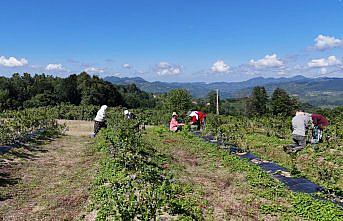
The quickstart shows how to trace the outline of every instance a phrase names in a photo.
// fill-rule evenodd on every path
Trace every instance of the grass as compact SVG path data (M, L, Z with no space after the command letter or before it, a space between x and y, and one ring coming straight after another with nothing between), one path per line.
M7 174L9 179L16 179L15 183L0 186L0 192L6 193L4 198L0 203L0 219L7 220L75 220L81 217L87 203L90 185L96 171L96 165L100 155L91 150L89 143L89 138L80 136L63 136L53 141L30 149L24 148L12 149L6 156L8 163L2 165L1 170Z
M307 195L295 194L286 189L279 181L273 179L258 167L247 162L230 155L225 151L217 149L216 146L205 142L187 133L171 133L159 127L148 130L143 137L144 141L155 148L159 154L164 154L169 158L168 165L175 173L178 179L185 184L193 186L203 199L207 201L208 205L204 211L211 211L204 214L207 220L300 220L304 219L315 220L323 220L327 219L338 220L342 214L342 210L333 204L315 200L311 197ZM310 215L312 210L314 215Z
M291 139L280 139L274 136L269 137L262 134L255 133L246 135L248 148L254 153L263 159L272 160L287 168L291 171L295 168L302 173L300 175L308 178L314 182L324 186L327 188L332 189L330 188L341 190L343 189L343 153L341 148L328 148L325 143L323 144L318 144L316 150L310 144L303 150L294 155L286 154L283 150L284 145L292 143Z
M192 186L188 185L182 185L175 181L174 175L168 168L165 155L157 154L154 148L142 142L138 129L134 121L130 121L116 126L116 128L108 128L100 132L97 136L94 148L99 151L105 153L100 162L100 166L94 182L91 193L91 203L90 208L95 214L97 220L162 220L166 219L195 220L202 220L202 210L204 203L193 190Z

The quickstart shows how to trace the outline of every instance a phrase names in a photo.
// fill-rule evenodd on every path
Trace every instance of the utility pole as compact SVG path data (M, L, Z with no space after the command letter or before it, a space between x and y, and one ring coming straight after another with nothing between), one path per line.
M217 96L216 97L216 114L219 115L219 89L216 89Z

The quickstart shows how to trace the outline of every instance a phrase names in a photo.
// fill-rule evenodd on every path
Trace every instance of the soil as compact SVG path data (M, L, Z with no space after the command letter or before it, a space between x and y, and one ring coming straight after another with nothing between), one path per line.
M20 148L15 148L0 157L0 220L77 220L84 214L89 196L89 190L97 167L96 163L100 157L98 153L93 152L90 146L92 142L88 135L92 132L92 122L82 121L65 121L59 120L59 123L65 123L68 128L66 135L56 138L43 141Z
M251 196L246 190L243 185L238 188L235 184L240 183L245 183L245 174L240 174L227 171L227 169L221 167L220 162L214 162L213 169L209 169L211 162L205 161L199 157L181 148L177 148L172 152L175 163L180 164L184 167L184 175L180 178L186 183L192 183L200 187L204 193L204 197L208 202L213 211L212 217L215 220L234 220L238 219L249 220L258 220L258 215L253 211L258 211L259 204L250 204L246 203Z
M147 144L153 146L161 154L170 158L170 162L162 166L173 171L180 182L186 184L190 185L201 193L199 197L206 201L207 203L203 211L205 216L205 220L279 220L281 217L262 214L259 208L265 203L269 203L262 199L255 196L247 182L247 174L242 171L239 172L230 170L230 166L221 165L221 157L208 157L206 151L200 151L201 147L195 142L185 141L182 137L176 136L166 133L161 137L154 134L153 130L148 130L143 138Z

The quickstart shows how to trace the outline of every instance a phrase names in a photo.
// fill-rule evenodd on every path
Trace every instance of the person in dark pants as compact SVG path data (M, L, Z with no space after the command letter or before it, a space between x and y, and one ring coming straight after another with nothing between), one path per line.
M96 137L96 135L102 128L106 128L106 111L107 107L106 105L102 105L99 111L98 111L96 116L94 120L94 134Z
M296 117L295 115L292 119L292 138L294 142L294 143L285 148L285 151L291 153L293 152L294 153L303 149L306 147L306 135L305 137L306 131L306 126L307 122L305 114L302 110L300 110L296 112Z

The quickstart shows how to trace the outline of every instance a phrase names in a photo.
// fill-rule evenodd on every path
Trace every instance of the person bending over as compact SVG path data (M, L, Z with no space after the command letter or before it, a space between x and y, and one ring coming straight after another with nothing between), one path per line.
M107 107L106 105L102 105L99 111L98 111L96 116L94 120L94 134L96 137L96 135L102 128L106 128L106 111Z
M200 111L190 111L186 114L190 117L190 123L191 125L195 125L197 126L197 130L201 130L205 129L206 121L206 114Z
M311 142L314 143L321 143L322 141L323 134L323 130L329 125L329 121L322 115L314 113L312 114L311 115L313 127L312 138Z

